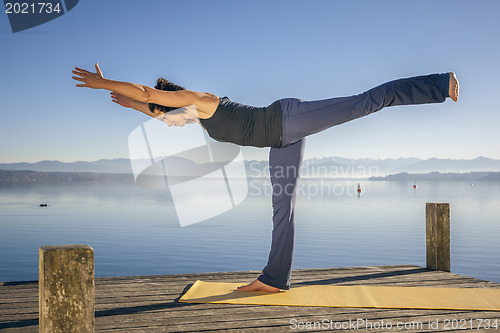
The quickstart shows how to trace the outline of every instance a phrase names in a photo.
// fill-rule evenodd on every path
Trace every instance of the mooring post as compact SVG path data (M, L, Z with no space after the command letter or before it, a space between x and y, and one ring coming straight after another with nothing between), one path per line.
M450 272L450 212L449 203L426 203L426 267L435 270L440 270Z
M94 332L94 251L89 245L65 245L63 246L44 246L39 248L39 332L44 333L75 332Z

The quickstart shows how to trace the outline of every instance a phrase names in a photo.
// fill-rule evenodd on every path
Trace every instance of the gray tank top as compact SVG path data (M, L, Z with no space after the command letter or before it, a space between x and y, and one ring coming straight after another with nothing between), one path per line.
M244 146L265 147L280 147L282 142L282 111L280 102L276 101L267 107L256 107L245 105L231 101L228 97L222 97L213 115L207 119L200 119L201 123L211 137L218 141L229 142Z

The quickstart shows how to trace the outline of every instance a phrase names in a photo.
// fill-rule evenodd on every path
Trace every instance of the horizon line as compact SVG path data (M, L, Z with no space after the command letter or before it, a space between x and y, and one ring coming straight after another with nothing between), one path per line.
M304 158L304 161L316 159L333 158L337 158L355 160L387 160L410 159L418 159L424 161L432 159L445 160L467 160L469 161L479 159L481 158L493 160L500 161L500 158L495 158L479 155L473 158L461 158L439 157L430 157L426 158L416 157L381 157L377 158L369 157L349 157L337 156L328 156L316 157ZM0 164L19 164L23 163L30 164L34 164L44 162L56 162L69 164L72 163L93 163L103 161L122 160L131 160L127 157L117 157L115 158L103 158L92 160L77 160L71 161L53 160L49 159L45 160L39 160L35 162L28 162L24 161L20 162L0 162ZM244 159L250 161L265 161L268 159ZM143 159L149 159L148 157Z

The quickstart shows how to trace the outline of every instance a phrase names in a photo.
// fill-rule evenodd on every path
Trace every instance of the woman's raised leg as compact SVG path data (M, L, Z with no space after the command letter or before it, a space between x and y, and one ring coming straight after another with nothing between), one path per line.
M289 143L339 124L362 117L386 107L400 105L409 105L433 103L440 103L451 96L455 101L458 97L458 81L453 73L447 73L413 77L396 80L383 84L358 95L314 101L305 101L291 98L280 100L283 111L283 141L285 145Z

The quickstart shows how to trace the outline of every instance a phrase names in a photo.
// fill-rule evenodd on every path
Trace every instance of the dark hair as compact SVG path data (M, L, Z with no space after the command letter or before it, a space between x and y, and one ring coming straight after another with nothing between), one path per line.
M185 88L177 85L171 82L170 82L162 77L160 77L157 81L156 86L153 88L160 90L170 91L174 91L185 90ZM177 108L160 105L152 103L148 103L148 107L152 113L156 109L162 112L168 112L177 109Z

